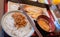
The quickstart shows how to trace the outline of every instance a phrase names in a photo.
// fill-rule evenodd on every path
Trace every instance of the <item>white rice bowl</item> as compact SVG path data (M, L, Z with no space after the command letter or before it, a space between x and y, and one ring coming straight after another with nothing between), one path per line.
M33 28L27 19L26 17L27 25L25 27L19 28L17 31L17 29L14 25L14 20L11 15L15 12L10 12L12 13L8 13L3 16L1 21L2 27L6 33L12 37L29 37L34 33L34 29Z

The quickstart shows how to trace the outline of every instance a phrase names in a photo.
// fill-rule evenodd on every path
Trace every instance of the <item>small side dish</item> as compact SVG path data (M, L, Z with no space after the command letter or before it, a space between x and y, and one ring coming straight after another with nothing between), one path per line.
M54 32L55 30L55 26L51 19L44 15L42 15L38 17L37 20L38 25L45 31L48 32Z

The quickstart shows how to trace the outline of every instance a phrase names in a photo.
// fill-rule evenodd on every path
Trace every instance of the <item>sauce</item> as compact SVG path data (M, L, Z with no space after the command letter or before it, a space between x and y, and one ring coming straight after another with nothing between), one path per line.
M39 20L38 18L38 23L41 28L46 31L49 31L50 30L49 23L48 21L42 18L40 18Z

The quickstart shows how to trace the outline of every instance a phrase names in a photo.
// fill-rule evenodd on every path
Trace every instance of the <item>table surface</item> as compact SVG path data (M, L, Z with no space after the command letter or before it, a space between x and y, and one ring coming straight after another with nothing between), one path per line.
M1 18L3 14L4 10L4 0L0 0L0 37L4 37L2 36L3 34L1 26Z

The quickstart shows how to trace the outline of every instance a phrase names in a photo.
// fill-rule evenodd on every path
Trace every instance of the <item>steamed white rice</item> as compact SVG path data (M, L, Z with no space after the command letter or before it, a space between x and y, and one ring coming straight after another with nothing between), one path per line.
M26 17L27 25L25 27L19 28L17 31L17 29L14 25L14 19L12 18L12 14L14 13L11 13L7 15L2 19L2 25L6 33L13 37L29 37L29 33L31 35L30 31L31 32L35 32L34 31L32 27L28 21Z

